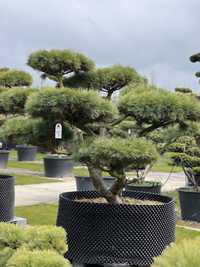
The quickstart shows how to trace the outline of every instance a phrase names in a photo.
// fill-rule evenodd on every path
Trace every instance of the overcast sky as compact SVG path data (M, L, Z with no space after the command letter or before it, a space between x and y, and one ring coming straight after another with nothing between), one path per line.
M200 9L200 0L0 0L0 67L8 66L17 68L27 70L34 74L35 84L39 84L39 74L27 67L26 63L28 55L37 49L68 48L85 53L94 60L98 66L105 66L115 64L131 65L141 73L153 80L156 85L172 89L177 86L191 87L198 90L200 86L193 74L200 69L200 64L193 64L189 62L189 56L196 52L200 52L200 17L199 13Z

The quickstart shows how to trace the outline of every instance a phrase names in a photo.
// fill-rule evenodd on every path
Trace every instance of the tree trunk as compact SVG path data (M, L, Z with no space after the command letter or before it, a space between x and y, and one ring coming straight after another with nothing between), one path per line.
M111 192L111 190L106 188L106 187L103 181L102 176L102 171L98 169L93 167L94 166L88 166L88 168L90 176L92 179L93 184L96 190L102 194L108 202L113 204L117 204L121 203L121 201L120 197L116 194Z
M63 88L64 86L63 82L63 78L62 77L58 79L58 88Z

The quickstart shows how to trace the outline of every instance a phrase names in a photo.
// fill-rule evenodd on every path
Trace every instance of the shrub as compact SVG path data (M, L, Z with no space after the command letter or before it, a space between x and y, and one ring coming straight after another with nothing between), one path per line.
M67 251L66 240L66 235L63 229L55 226L40 226L28 227L24 229L17 225L4 223L0 223L0 267L6 267L7 260L18 251L23 249L23 251L28 251L26 250L33 251L38 250L42 251L45 250L49 250L53 251L58 255L63 255ZM14 261L11 261L13 265Z
M33 249L44 250L48 249L49 250L54 250L58 252L58 253L62 255L67 251L66 240L66 234L63 228L52 226L31 226L33 227L28 227L25 232L26 243L26 248L33 250Z
M32 76L28 73L23 71L15 70L8 70L0 72L0 86L7 87L12 88L10 87L26 86L30 86L32 83Z
M44 250L44 251L37 250L35 251L30 251L22 249L22 250L17 251L8 261L6 265L6 267L70 267L71 265L65 258L53 251Z
M16 89L11 89L0 94L0 113L7 114L23 114L24 112L24 108L27 98L30 94L34 92L34 89L14 88Z
M173 245L166 250L160 257L156 258L154 263L151 267L181 267L199 267L199 254L200 238L195 238L197 239L185 240L179 243Z

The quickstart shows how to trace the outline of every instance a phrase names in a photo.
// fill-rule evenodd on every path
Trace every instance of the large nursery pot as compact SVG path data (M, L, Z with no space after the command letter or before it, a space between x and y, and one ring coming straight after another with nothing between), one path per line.
M0 177L0 222L7 222L13 220L14 216L14 202L15 194L14 187L15 181L14 177L6 174L1 174Z
M155 194L160 194L161 192L161 187L162 187L161 183L157 182L146 181L140 184L141 183L134 183L126 184L125 189L125 190L130 191L137 191Z
M194 190L194 188L190 188L186 187L184 188L182 188L178 189L179 195L180 204L181 210L181 215L183 220L186 220L200 222L200 190L199 192Z
M83 198L89 199L102 196L97 191L81 192L72 192L62 193L59 198L59 207L57 221L57 225L62 227L67 231L68 247L68 251L66 255L72 262L90 264L126 264L140 266L145 266L149 265L153 262L153 258L161 254L168 245L175 240L175 205L174 200L169 197L165 196L140 192L123 192L123 195L131 198L152 200L161 202L158 206L155 202L151 205L138 205L116 204L81 202L75 200Z
M87 176L75 176L76 183L76 187L77 191L95 191L95 189L92 182L92 178ZM110 188L114 182L116 178L109 176L107 177L103 177L104 184L105 184L107 188Z
M61 178L71 174L73 170L74 162L72 158L72 157L61 155L48 155L44 157L44 164L45 176L48 177L59 177Z
M0 168L7 168L8 161L9 155L9 151L7 150L0 150Z
M35 161L37 152L37 148L36 146L24 145L17 145L16 147L18 159L18 161Z

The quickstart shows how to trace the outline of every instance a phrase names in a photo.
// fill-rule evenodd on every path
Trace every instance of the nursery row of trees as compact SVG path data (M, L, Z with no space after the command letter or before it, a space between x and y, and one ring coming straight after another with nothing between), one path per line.
M166 150L166 145L176 141L179 136L191 135L198 140L199 134L200 108L199 99L190 91L183 88L178 88L175 93L149 85L146 79L133 68L116 65L111 67L96 69L93 61L84 55L70 50L41 50L31 54L28 59L28 65L42 73L42 77L51 79L57 82L57 87L63 88L44 88L40 89L24 88L18 88L0 91L0 107L1 119L0 138L9 143L27 143L45 147L50 151L55 152L58 144L54 138L54 127L57 122L63 123L63 141L81 144L78 155L79 161L86 163L96 186L102 193L107 194L106 199L113 202L118 201L117 196L126 182L125 169L131 166L138 172L142 167L151 165L157 158L156 146L160 153ZM118 178L116 182L108 193L102 181L102 171L106 171ZM112 94L118 92L117 100L113 103ZM2 73L7 73L11 70L6 70Z

